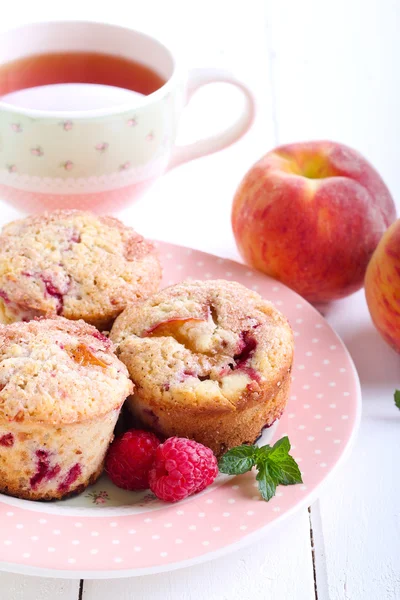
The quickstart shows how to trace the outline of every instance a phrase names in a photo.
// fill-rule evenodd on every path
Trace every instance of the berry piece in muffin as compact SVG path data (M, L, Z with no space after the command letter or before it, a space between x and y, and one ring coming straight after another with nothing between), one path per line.
M293 339L291 329L285 317L269 302L256 293L235 282L217 281L188 281L162 290L141 303L127 308L115 321L110 337L117 345L117 354L127 367L135 387L134 394L126 401L137 422L166 437L174 436L191 438L209 447L218 455L237 445L254 442L264 427L270 425L281 416L288 398L293 357Z
M0 326L0 492L26 499L43 500L59 499L81 491L102 473L104 460L122 404L133 388L125 366L116 358L112 342L93 327L82 321L69 321L59 316L54 319L43 319Z
M145 298L158 289L161 277L161 267L153 245L131 229L112 217L96 216L88 212L61 210L15 221L5 226L0 234L0 321L6 323L29 320L35 317L60 315L73 320L82 319L102 330L110 328L113 321L127 305L139 299Z

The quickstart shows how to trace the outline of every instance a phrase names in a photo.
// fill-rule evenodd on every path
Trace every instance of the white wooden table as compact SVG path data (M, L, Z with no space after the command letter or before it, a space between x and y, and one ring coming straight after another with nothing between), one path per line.
M191 66L217 65L232 69L252 86L259 104L256 125L243 140L222 153L199 160L169 173L141 200L120 216L147 236L184 244L239 260L230 228L230 205L236 185L248 167L265 152L279 143L309 139L328 138L349 144L363 153L380 171L396 199L400 199L399 152L400 128L400 71L398 63L400 48L400 3L396 0L246 0L226 0L125 2L121 0L95 4L78 0L50 3L44 0L25 4L9 2L2 12L0 29L25 21L55 18L89 18L131 25L162 36L182 49ZM6 600L181 600L267 600L390 600L400 598L400 485L398 461L400 454L400 412L393 406L393 389L400 386L400 358L383 343L371 324L362 291L360 292L327 308L326 317L346 342L358 369L363 389L363 417L359 437L350 459L309 510L301 511L259 543L219 560L167 574L116 581L75 581L43 579L0 573L0 598ZM206 133L230 120L225 100L235 93L231 90L209 88L194 100L182 126L193 135ZM18 216L13 209L1 204L1 221ZM236 95L230 103L241 102Z

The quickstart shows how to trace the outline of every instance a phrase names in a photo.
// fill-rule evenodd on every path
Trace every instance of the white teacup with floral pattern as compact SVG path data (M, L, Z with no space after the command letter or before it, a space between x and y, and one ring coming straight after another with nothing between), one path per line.
M0 98L0 198L6 200L25 211L34 212L58 208L86 208L99 212L119 209L142 193L151 183L168 169L181 163L224 148L243 135L252 123L255 102L246 86L226 72L211 68L185 72L168 48L156 39L131 29L100 23L67 21L30 24L2 34L0 38L0 64L37 54L74 51L106 53L121 56L146 65L161 76L167 83L148 96L127 96L121 104L110 103L106 108L93 108L82 110L62 110L25 107ZM201 86L212 82L227 82L235 85L243 91L246 99L245 107L235 123L218 135L184 146L175 146L178 125L184 105L193 92Z

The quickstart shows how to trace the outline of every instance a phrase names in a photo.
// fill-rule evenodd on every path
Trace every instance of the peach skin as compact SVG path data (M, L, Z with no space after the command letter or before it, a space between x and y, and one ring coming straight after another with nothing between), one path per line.
M367 302L372 319L376 327L382 336L396 351L400 353L400 219L391 225L391 226L383 236L371 259L366 272L365 283L365 291Z
M268 153L250 169L241 182L234 198L232 210L232 227L240 253L249 265L281 281L312 302L325 302L348 295L362 287L367 265L383 233L396 217L395 205L389 191L379 174L358 152L338 143L327 141L313 141L282 146Z

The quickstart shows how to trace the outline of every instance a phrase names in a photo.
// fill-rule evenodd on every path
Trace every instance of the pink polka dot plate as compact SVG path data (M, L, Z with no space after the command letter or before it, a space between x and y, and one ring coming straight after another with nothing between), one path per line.
M280 422L265 432L259 443L268 443L287 434L292 444L292 453L301 468L304 484L278 488L276 496L268 503L261 500L253 472L237 477L219 476L214 484L203 492L177 504L163 504L149 492L137 493L119 490L104 476L93 486L76 498L54 503L31 502L0 495L0 569L36 575L72 578L106 578L139 575L171 570L214 558L245 545L263 534L272 526L315 499L321 484L330 477L347 454L352 443L360 420L361 400L358 377L352 361L342 342L320 314L302 298L281 284L240 264L193 250L159 242L158 246L164 267L164 285L172 284L187 278L221 278L238 281L274 302L289 318L295 335L295 359L290 400Z

